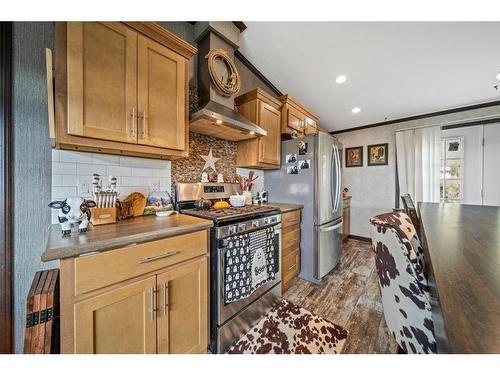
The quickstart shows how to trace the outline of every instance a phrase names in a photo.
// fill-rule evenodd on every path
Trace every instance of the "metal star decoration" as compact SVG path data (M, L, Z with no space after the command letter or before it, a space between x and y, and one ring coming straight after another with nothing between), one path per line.
M207 155L201 155L199 156L205 160L205 164L203 168L203 171L210 167L216 172L215 163L221 158L217 158L213 157L212 150L210 147L209 154Z

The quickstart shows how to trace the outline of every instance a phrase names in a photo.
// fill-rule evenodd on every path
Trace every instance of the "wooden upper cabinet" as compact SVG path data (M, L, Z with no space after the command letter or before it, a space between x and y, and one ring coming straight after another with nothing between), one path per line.
M139 34L138 41L138 97L139 121L138 130L139 134L138 141L141 144L179 150L184 150L187 136L186 128L187 114L187 101L185 93L187 89L187 69L184 58L160 44Z
M56 148L163 158L188 157L188 61L196 51L194 47L153 22L69 22L56 24L55 130L55 144Z
M296 131L300 135L316 134L318 132L317 125L319 119L318 115L311 111L306 107L288 95L284 95L278 98L282 102L281 112L282 114L281 119L281 134L291 135L292 131Z
M136 126L133 116L134 107L136 111L137 87L137 32L120 23L80 22L70 22L68 28L68 133L73 135L131 143L137 143Z
M267 131L266 136L238 142L237 151L237 167L249 167L259 169L274 169L280 167L281 142L280 130L281 122L280 102L276 99L262 90L258 88L236 98L235 101L239 112L260 127Z
M78 303L74 304L74 343L75 353L86 354L156 354L156 327L155 304L156 300L155 291L156 277L154 276L143 280L125 285L106 293L101 294Z
M170 270L157 276L158 304L158 353L192 353L205 353L208 345L208 259L204 257L197 260Z

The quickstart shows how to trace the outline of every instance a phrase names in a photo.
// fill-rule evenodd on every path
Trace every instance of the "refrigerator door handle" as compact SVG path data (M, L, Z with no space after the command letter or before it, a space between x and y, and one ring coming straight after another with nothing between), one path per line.
M324 228L319 228L320 232L329 232L337 229L341 227L343 223L343 221L340 221L339 223L330 227Z
M336 203L336 195L334 198L334 184L333 177L335 157L335 146L336 145L332 144L330 159L330 187L331 205L333 215L336 211L336 207L335 209Z
M340 205L341 199L341 187L340 185L341 181L340 172L341 174L340 156L338 148L334 143L334 145L336 153L336 165L337 171L336 169L337 184L336 182L337 188L336 196L337 200L335 209L335 213L337 211Z

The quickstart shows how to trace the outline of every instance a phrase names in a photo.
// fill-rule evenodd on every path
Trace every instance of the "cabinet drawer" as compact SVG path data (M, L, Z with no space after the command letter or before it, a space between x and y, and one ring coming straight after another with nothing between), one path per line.
M297 274L298 274L300 265L299 258L299 251L298 249L293 251L289 254L283 257L282 264L282 270L284 279L285 282L289 280L289 279Z
M282 228L285 228L290 226L295 225L300 223L301 215L301 210L298 210L294 211L282 214Z
M288 228L284 231L282 231L282 248L285 249L289 247L297 246L300 242L300 228L297 224L295 227L290 227Z
M208 250L208 239L206 230L168 238L109 251L99 254L76 258L74 266L75 271L75 295L81 294L153 271L205 254Z

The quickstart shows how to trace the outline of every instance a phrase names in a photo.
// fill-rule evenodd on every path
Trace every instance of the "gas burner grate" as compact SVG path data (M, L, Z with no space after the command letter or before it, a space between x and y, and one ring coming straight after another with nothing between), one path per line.
M242 207L232 207L224 209L218 209L198 210L193 208L189 209L181 210L181 214L182 213L203 218L212 219L230 218L265 212L273 211L276 209L271 207L251 206L244 206Z

